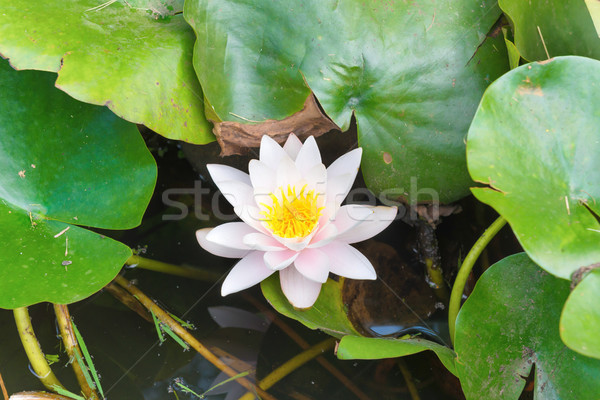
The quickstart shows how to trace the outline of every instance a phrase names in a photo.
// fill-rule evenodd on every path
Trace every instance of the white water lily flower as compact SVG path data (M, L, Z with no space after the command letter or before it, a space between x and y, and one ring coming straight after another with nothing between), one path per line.
M362 149L356 149L340 157L327 169L323 164L315 139L311 136L303 143L292 133L283 148L267 135L262 137L259 160L250 160L248 174L228 166L215 164L207 165L211 177L243 222L226 223L216 227L197 230L197 239L204 249L216 255L233 258L242 258L229 273L222 286L222 296L251 287L278 271L282 290L292 305L298 308L307 308L313 305L330 272L352 279L376 279L375 270L367 258L350 244L368 239L385 229L395 218L397 211L396 207L357 205L340 205L352 186L360 165Z

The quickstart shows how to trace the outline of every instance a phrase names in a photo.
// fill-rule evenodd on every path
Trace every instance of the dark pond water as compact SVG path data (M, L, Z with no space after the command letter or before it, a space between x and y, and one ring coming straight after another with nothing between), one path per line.
M198 397L178 390L174 393L175 382L183 383L197 393L203 393L224 378L220 371L193 351L185 351L171 339L160 345L154 326L125 307L108 292L104 291L70 306L70 311L92 354L108 399L193 399ZM203 344L226 351L245 363L241 369L251 368L259 379L301 351L300 347L256 306L257 302L270 309L258 287L224 298L220 296L220 283L193 280L139 269L124 269L125 278L136 281L139 288L168 311L192 323L196 328L193 333ZM131 231L105 233L140 251L142 256L179 265L189 265L218 272L224 276L235 260L218 258L206 253L197 245L194 234L197 229L222 223L214 214L218 211L224 216L233 214L223 199L213 201L214 187L210 194L195 195L192 188L211 187L190 164L202 165L208 162L229 162L216 159L217 149L214 145L183 151L178 145L148 134L148 143L159 163L159 180L155 194L141 227ZM359 247L374 262L381 280L374 282L355 282L348 289L349 312L358 328L366 333L383 335L416 332L442 343L449 343L445 307L427 283L417 249L415 228L397 220L386 232ZM411 399L397 360L357 361L339 361L329 352L323 357L363 391L363 398L380 399ZM493 218L493 214L469 198L461 202L463 213L448 217L437 231L444 268L450 280L458 261ZM313 360L279 382L269 392L279 399L361 399ZM30 371L14 325L12 311L0 310L1 341L0 346L0 372L10 393L26 390L42 390L43 386ZM433 353L425 352L404 358L422 399L462 399L457 380L444 369ZM59 379L77 393L77 384L57 336L54 314L50 305L40 304L29 307L34 327L45 353L61 356L52 366ZM488 263L500 258L514 245L513 239L506 233L492 243L486 256ZM285 323L312 345L328 336L280 315ZM238 399L244 392L238 384L230 383L215 389L207 399ZM349 148L338 147L325 153L326 164ZM240 157L231 160L242 168L248 159ZM178 218L182 209L190 211L185 218ZM178 203L165 203L165 196ZM359 178L356 186L365 187ZM204 221L202 215L211 216Z

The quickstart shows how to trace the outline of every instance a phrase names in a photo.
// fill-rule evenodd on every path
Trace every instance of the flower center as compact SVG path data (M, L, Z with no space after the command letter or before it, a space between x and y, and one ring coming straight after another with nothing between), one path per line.
M278 189L281 191L281 199L278 199L273 193L269 194L273 201L272 207L262 203L266 209L260 213L264 216L263 220L271 231L279 237L288 238L304 237L311 233L316 225L324 207L317 207L317 195L314 190L306 191L306 184L298 194L292 186L288 185L286 190L282 187Z

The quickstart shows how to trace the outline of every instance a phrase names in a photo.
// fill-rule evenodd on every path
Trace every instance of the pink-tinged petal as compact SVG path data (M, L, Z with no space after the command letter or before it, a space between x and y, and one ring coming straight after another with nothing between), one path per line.
M345 243L354 243L366 240L378 234L390 225L395 219L397 212L397 207L374 206L362 206L372 211L372 214L356 225L350 227L342 232L340 227L337 225L338 219L334 222L340 231L336 239Z
M316 233L318 229L314 229L309 235L303 238L286 238L280 237L276 235L273 235L273 239L274 238L281 243L286 247L291 250L296 251L300 251L307 247Z
M276 240L271 236L261 233L255 233L246 234L243 239L244 244L254 250L267 251L278 251L287 249L281 243Z
M322 163L320 152L313 136L310 136L304 143L297 156L295 160L296 167L302 172L303 176L307 172L314 166Z
M243 237L251 233L257 233L254 228L243 222L233 222L220 225L212 229L206 236L206 240L210 241L216 244L223 246L245 250L250 250L252 249L243 242Z
M336 240L319 249L327 254L330 260L329 270L336 275L342 276L353 279L367 279L372 280L376 279L376 273L371 263L360 251L349 245Z
M328 177L332 178L337 176L344 175L350 173L354 174L353 182L359 169L362 155L362 149L358 148L351 151L343 155L333 162L327 169Z
M284 250L282 251L267 251L264 255L264 261L268 268L275 270L280 270L288 267L291 263L295 261L299 254L300 253L289 250Z
M251 185L250 179L249 175L239 170L232 167L226 165L216 164L207 164L207 168L213 181L218 187L221 182L228 181L239 181L248 185Z
M297 182L301 180L302 176L295 163L288 157L281 160L277 169L276 174L276 187L283 187L285 191L289 185L294 186Z
M347 205L340 207L332 224L335 225L338 231L338 236L355 229L362 229L362 225L360 225L368 221L375 220L379 220L378 212L378 207L363 205L356 205ZM347 243L355 243L353 242L349 242L343 241ZM360 226L361 228L356 228Z
M283 147L283 148L292 160L296 159L299 152L302 147L302 143L297 137L294 133L290 133Z
M254 202L253 189L249 184L244 183L240 181L223 181L217 184L217 185L222 194L225 198L234 208L253 203Z
M286 158L291 159L285 151L277 142L267 135L263 135L261 142L259 154L259 158L261 162L262 162L270 168L276 171L282 159Z
M329 243L335 239L337 235L338 231L337 227L331 223L327 223L323 228L319 229L312 239L310 244L306 247L311 248L318 248L323 246Z
M270 276L275 271L268 269L263 260L263 252L254 251L247 255L234 266L227 276L223 283L221 290L222 296L237 292L255 285Z
M294 262L294 265L298 271L307 278L320 283L326 282L329 275L329 256L320 250L307 248L302 251Z
M249 253L249 250L238 249L220 245L212 242L206 239L207 234L214 228L205 228L197 231L196 234L197 239L201 247L205 250L215 255L228 258L241 258L245 256Z
M256 189L256 188L260 188L268 193L273 191L276 187L276 171L267 166L266 164L258 160L254 159L249 162L249 174L252 186Z
M295 267L291 266L280 271L280 282L282 291L290 303L297 308L310 308L316 301L320 292L322 284L306 278L300 273L296 269Z

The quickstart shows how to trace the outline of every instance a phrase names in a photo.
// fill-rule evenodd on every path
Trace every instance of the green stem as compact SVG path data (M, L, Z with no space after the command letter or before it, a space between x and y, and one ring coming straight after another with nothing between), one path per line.
M30 363L35 373L46 388L55 391L55 386L64 389L64 387L58 380L52 371L42 351L39 343L35 335L31 322L30 316L26 307L21 307L13 310L14 317L20 338Z
M451 294L448 312L450 337L454 344L454 339L456 319L460 308L463 293L466 282L475 263L480 254L491 240L506 223L506 220L500 215L484 232L473 246L464 260L459 270L454 283Z
M205 270L198 268L188 267L175 265L141 257L137 255L132 255L126 262L127 265L134 265L138 268L179 276L202 281L214 282L220 279L222 275L211 271Z
M283 378L309 361L321 355L326 351L333 348L336 342L336 338L330 338L320 342L292 358L274 370L259 382L257 386L266 391ZM248 392L239 399L242 400L251 400L255 398L254 393Z

